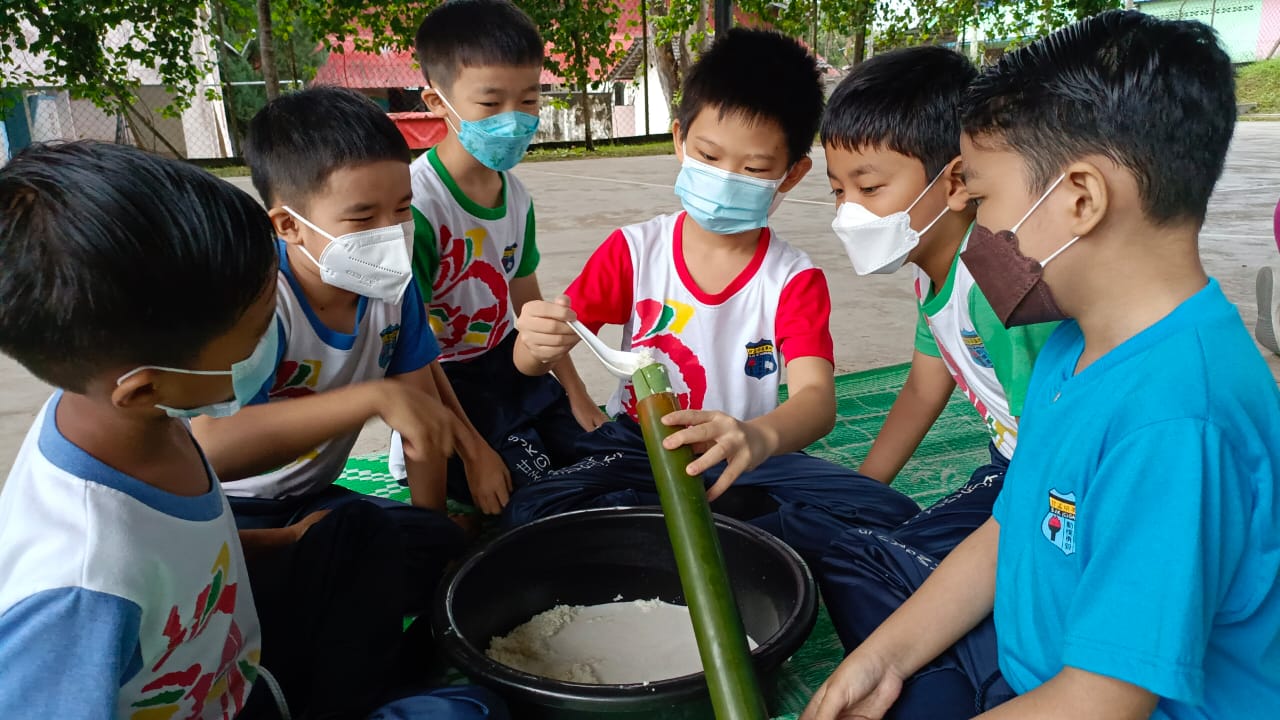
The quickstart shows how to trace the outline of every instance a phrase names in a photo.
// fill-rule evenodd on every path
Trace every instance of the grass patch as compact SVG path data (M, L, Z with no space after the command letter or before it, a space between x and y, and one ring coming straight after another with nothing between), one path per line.
M605 158L619 158L666 155L674 154L674 148L670 140L657 142L634 144L597 144L595 150L589 152L583 147L578 146L563 148L534 148L525 157L523 162L537 162L578 159Z
M227 166L207 168L208 171L217 177L223 178L249 176L250 172L249 167L242 165L231 165Z
M1273 59L1247 65L1238 71L1236 92L1238 103L1257 103L1254 113L1280 113L1280 59Z

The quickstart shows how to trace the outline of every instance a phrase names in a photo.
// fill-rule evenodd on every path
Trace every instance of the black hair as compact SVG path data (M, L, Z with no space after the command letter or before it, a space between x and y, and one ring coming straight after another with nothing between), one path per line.
M383 110L370 99L352 90L331 86L318 86L283 95L264 106L251 120L243 149L245 159L250 168L253 184L268 208L284 204L305 205L306 198L320 190L333 172L344 167L386 160L410 163L411 157L407 142Z
M1111 11L1083 20L1005 56L972 84L963 115L963 131L977 142L1006 147L1023 157L1029 170L1032 193L1042 192L1070 163L1088 155L1102 155L1130 171L1136 179L1145 216L1157 224L1204 220L1210 195L1223 168L1236 117L1233 68L1211 28L1198 22L1161 20L1135 11Z
M541 66L544 59L544 43L535 25L528 15L508 0L448 0L429 13L420 25L415 36L415 52L426 82L434 87L450 90L460 70L465 67L498 66Z
M828 101L820 132L822 144L840 149L884 148L921 161L930 180L960 154L960 104L969 85L978 75L978 70L967 58L949 49L932 46L896 50L876 56L857 66L837 87Z
M230 330L261 295L276 272L277 260L272 224L253 197L197 167L130 147L92 141L27 147L0 170L0 348L43 381L73 392L83 392L89 381L107 371L141 365L187 367L208 344Z
M790 163L794 163L808 155L818 128L823 108L823 86L816 59L798 42L775 31L733 28L719 36L709 49L691 66L684 80L677 116L680 126L681 140L685 138L693 121L704 108L716 108L722 117L735 114L752 121L765 120L776 122L785 134Z

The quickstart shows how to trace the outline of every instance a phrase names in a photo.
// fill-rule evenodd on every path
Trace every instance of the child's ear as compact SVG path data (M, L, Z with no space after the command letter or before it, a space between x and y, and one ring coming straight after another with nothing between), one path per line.
M301 224L287 211L280 207L274 207L267 212L278 237L291 244L302 244L302 239L300 233Z
M447 115L447 108L442 101L438 92L434 88L428 87L422 90L420 96L427 109L433 114L442 118Z
M812 159L806 156L795 163L788 172L778 190L783 193L789 192L803 179L812 168L813 164Z
M112 403L116 408L127 409L152 408L159 402L158 394L155 387L155 381L158 371L150 369L141 369L125 378L112 389L110 397Z
M673 120L671 126L673 138L673 142L676 158L682 164L684 160L684 145L681 136L681 126L679 120Z
M963 161L960 157L956 157L943 169L943 178L939 181L944 184L948 208L953 212L961 213L970 208L970 197L964 180L963 169Z
M1072 236L1085 236L1094 230L1103 220L1108 210L1112 189L1109 184L1107 174L1094 163L1082 160L1073 164L1067 168L1062 185L1067 189L1071 204L1066 222L1067 227Z

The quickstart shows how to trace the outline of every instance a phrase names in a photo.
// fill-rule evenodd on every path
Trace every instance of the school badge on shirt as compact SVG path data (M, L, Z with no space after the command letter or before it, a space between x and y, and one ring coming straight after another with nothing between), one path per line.
M1051 489L1048 494L1049 510L1045 516L1041 526L1042 533L1049 541L1060 549L1064 554L1069 556L1075 552L1076 498L1074 492L1064 493Z
M773 339L762 339L758 341L746 344L746 359L744 371L747 376L761 379L777 371L778 365Z

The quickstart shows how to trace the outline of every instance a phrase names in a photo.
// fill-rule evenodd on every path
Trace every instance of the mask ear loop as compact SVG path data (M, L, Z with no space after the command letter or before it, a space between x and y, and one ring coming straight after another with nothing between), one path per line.
M936 174L934 177L904 212L909 214L912 209L916 206L946 172L945 166L943 170ZM945 207L926 227L917 233L917 237L922 237L929 232L932 228L950 209Z
M1065 172L1055 180L1032 206L1010 230L1015 236L1020 228L1032 214L1062 182L1065 178Z
M336 238L313 223L292 209L288 206L280 206L284 210L297 220L307 226L314 231L327 238L331 243L336 242ZM298 244L299 248L306 257L319 269L323 271L324 267L302 244Z
M457 116L460 121L462 121L461 116L448 100L437 88L432 87L428 89L435 90L436 94L446 106L450 112ZM453 123L449 117L445 115L446 122L455 133L456 135L460 135L460 131Z

